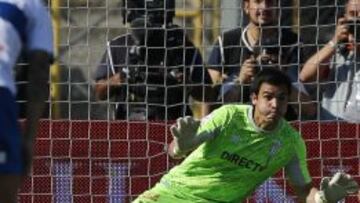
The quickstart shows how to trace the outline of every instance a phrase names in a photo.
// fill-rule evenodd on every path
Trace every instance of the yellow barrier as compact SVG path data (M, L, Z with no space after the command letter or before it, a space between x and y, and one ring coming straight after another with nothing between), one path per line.
M60 75L59 59L58 61L59 55L60 33L60 14L59 10L60 0L52 0L51 2L52 20L53 24L54 42L54 57L55 61L50 70L50 97L51 95L50 102L51 109L50 114L52 119L56 119L60 117L60 110L58 100L59 102L60 96L60 89L58 84Z
M195 46L199 48L202 52L202 34L203 26L202 11L202 7L203 3L202 0L193 0L192 3L194 5L195 9L192 11L180 10L176 10L176 17L192 18L193 26L194 26L194 30L192 39Z

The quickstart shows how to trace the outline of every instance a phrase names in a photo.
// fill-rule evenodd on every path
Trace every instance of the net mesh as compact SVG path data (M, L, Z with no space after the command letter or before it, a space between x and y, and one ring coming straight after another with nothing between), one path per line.
M41 123L36 142L34 165L31 176L27 178L19 194L19 202L25 203L42 202L91 202L95 203L108 202L114 203L129 202L156 183L166 172L179 162L170 159L163 150L171 140L168 126L174 121L166 119L162 121L133 121L127 117L123 120L114 120L114 108L118 103L109 98L99 101L95 99L93 74L101 60L102 56L107 49L107 41L130 31L121 24L121 2L117 0L96 1L92 0L61 1L59 9L61 16L60 21L59 68L61 73L55 82L60 93L48 101L48 111ZM302 133L306 142L309 168L314 181L314 185L318 186L322 177L331 175L340 170L350 173L360 182L360 125L338 121L322 122L314 118L309 121L297 121L292 124ZM178 0L176 5L177 13L176 23L182 28L186 29L190 37L203 55L204 61L208 58L213 43L221 31L243 26L246 21L240 1L201 0ZM284 1L279 21L283 27L291 26L303 40L303 46L308 56L328 41L334 28L336 17L340 15L343 7L340 1L299 1ZM293 193L285 178L282 170L257 190L247 201L252 202L295 202ZM312 94L313 98L309 103L317 103L322 93L318 88L318 83L309 83L315 89ZM345 202L357 202L357 196L349 196ZM200 111L196 103L191 103L193 110ZM190 104L185 98L182 104ZM19 98L19 102L24 103L24 99Z
M167 125L150 122L141 122L135 123L112 121L42 121L36 144L34 165L31 177L27 178L20 194L20 202L127 202L155 184L165 172L178 163L168 157L164 151L165 143L171 140ZM360 165L359 154L359 124L324 122L308 122L306 123L293 123L294 127L301 131L307 145L309 168L316 186L323 176L331 176L336 171L344 171L351 174L359 180ZM259 188L249 202L294 202L293 192L285 180L282 170ZM356 202L356 196L347 197L346 202Z

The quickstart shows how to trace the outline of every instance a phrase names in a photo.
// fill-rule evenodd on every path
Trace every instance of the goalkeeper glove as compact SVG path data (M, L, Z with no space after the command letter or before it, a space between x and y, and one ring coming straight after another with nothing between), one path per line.
M186 117L177 119L177 126L173 125L174 126L171 126L170 130L173 136L174 140L173 154L178 157L184 156L186 153L192 150L207 140L211 138L213 134L205 132L197 135L197 131L200 125L200 121L193 118L189 116L186 116Z
M315 202L318 203L334 203L344 198L349 194L357 193L359 189L359 185L357 183L350 175L345 173L337 172L332 178L328 177L326 177L321 180L320 189L315 195Z

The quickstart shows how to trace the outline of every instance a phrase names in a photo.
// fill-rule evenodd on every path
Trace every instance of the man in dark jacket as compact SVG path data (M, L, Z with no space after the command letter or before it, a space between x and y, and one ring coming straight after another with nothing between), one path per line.
M199 52L188 38L184 30L176 25L172 23L175 12L175 0L169 0L137 1L131 1L123 0L123 15L124 23L130 23L129 33L117 37L109 41L107 45L107 51L105 52L101 62L96 71L95 76L96 84L95 88L97 100L107 100L114 97L116 108L116 119L145 120L145 119L156 120L172 120L182 116L191 114L188 107L188 97L190 94L197 100L202 98L201 86L205 76L202 65L202 59ZM200 88L196 91L196 87Z
M287 73L292 80L294 92L291 98L291 102L305 101L309 101L310 97L306 93L305 89L298 79L299 66L302 60L302 55L299 46L300 42L298 36L288 28L279 28L278 1L274 0L265 0L261 1L249 0L244 0L244 11L250 21L245 28L236 28L226 32L217 40L210 56L208 71L214 84L222 84L215 99L223 103L240 102L249 102L249 85L253 79L254 75L261 69L272 64L280 64L283 71ZM304 105L299 109L299 103L296 103L288 109L287 119L291 120L298 119L298 113L302 113L303 117L310 117L315 114L315 107L312 105ZM296 112L301 108L303 112Z

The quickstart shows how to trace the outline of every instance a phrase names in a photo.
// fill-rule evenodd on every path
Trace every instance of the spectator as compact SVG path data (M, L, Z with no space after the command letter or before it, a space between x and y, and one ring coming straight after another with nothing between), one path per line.
M249 102L249 84L258 70L269 64L279 63L284 71L289 75L294 85L294 92L291 98L291 102L306 101L310 101L310 98L302 86L298 81L298 68L301 63L301 52L299 55L299 43L298 36L288 28L283 28L279 29L277 25L278 17L278 0L264 0L260 1L250 0L244 0L244 13L248 16L249 22L245 29L237 28L226 32L218 39L210 56L208 69L213 83L220 84L225 84L220 88L218 101L227 103L230 102ZM296 114L293 110L301 110L302 118L308 118L315 114L315 108L311 105L302 105L302 108L298 108L298 103L291 106L296 108L289 108L287 118L291 120L297 118ZM298 98L299 94L302 97Z
M188 38L183 30L172 23L174 15L175 4L175 0L165 0L145 1L141 0L131 1L124 0L122 13L124 21L129 23L131 32L117 37L108 43L108 48L103 57L101 63L98 67L95 74L96 85L95 88L97 100L105 100L113 97L117 103L116 116L117 119L143 120L147 119L164 120L172 120L178 117L191 114L187 105L189 93L196 99L202 100L201 87L204 76L201 56L199 52ZM197 91L187 85L190 83L197 83Z
M24 177L29 171L31 166L33 154L33 148L39 119L43 111L46 97L48 93L47 85L49 73L49 68L52 58L53 47L51 22L50 17L48 12L42 4L40 0L0 0L0 62L0 125L0 202L15 203L18 190ZM26 53L29 65L28 75L27 98L27 107L26 120L23 137L17 121L18 115L18 107L16 103L16 87L13 76L13 69L22 50Z
M300 80L304 82L320 82L321 102L320 114L319 119L324 120L347 120L353 122L360 122L360 70L357 64L360 58L359 52L360 48L359 44L360 40L360 24L358 20L360 20L360 0L349 0L345 7L345 14L338 19L336 29L333 38L306 62L300 74Z

